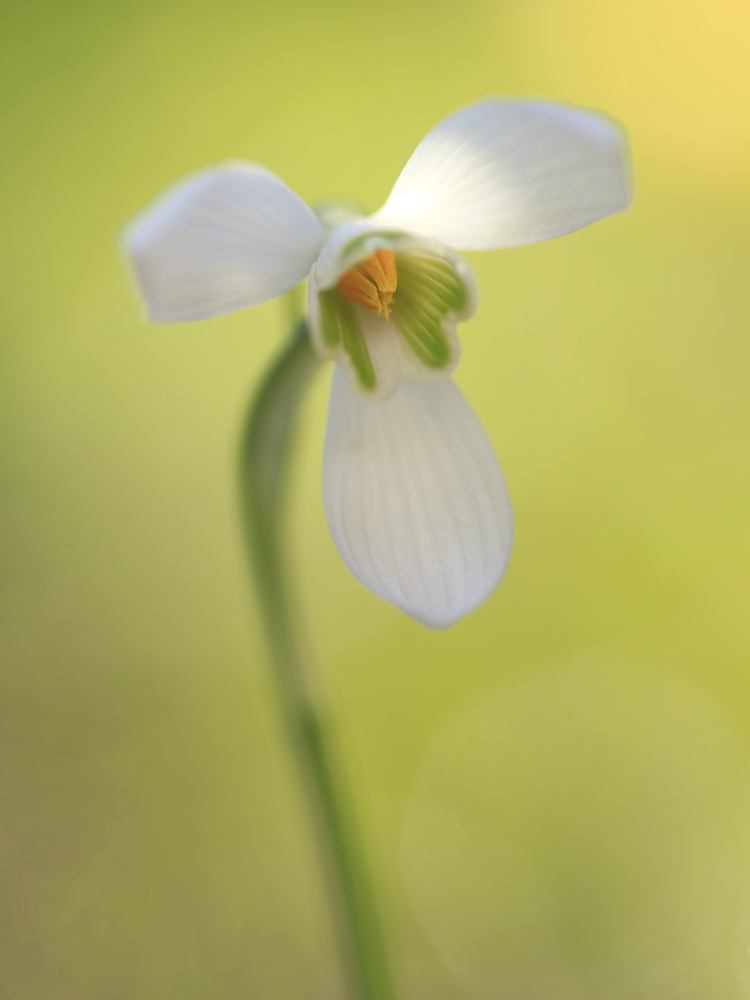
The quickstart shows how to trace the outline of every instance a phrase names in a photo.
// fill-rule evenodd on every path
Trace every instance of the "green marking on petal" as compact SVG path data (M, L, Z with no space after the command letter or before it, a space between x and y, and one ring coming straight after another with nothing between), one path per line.
M451 354L449 341L440 324L440 320L421 314L402 302L396 320L401 332L417 357L422 363L431 368L443 368L450 360Z
M438 258L411 254L398 254L397 264L400 284L404 281L424 295L431 295L443 303L444 311L462 312L467 306L467 290L453 267L448 262Z
M376 386L376 377L372 361L353 306L335 288L318 293L321 312L321 330L323 339L326 345L335 348L340 344L351 360L361 387L369 392Z
M341 341L341 335L338 311L334 300L335 296L333 291L324 291L319 293L321 331L323 342L330 348L337 348Z
M392 319L396 324L417 358L428 367L437 368L445 367L451 361L451 343L443 327L443 321L449 313L459 314L465 310L467 302L467 290L454 269L449 263L438 258L414 254L397 254L398 287L392 302Z

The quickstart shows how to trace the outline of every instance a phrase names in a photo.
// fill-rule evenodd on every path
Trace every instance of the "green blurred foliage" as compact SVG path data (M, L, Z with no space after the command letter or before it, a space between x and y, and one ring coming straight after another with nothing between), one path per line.
M461 330L465 353L457 378L490 435L505 470L517 517L516 549L505 581L487 604L446 634L430 633L369 594L346 573L325 529L319 483L327 375L305 405L291 515L299 592L324 670L383 894L396 970L409 998L518 997L541 980L557 1000L597 1000L626 966L646 998L719 996L706 982L633 971L604 932L569 945L515 922L500 898L508 862L507 810L519 810L514 835L571 906L584 936L595 914L619 928L623 879L653 918L649 886L662 896L663 941L696 943L668 923L682 906L721 912L722 947L735 966L750 941L741 903L721 887L743 878L744 780L737 757L750 739L748 280L750 260L750 9L744 0L385 0L378 4L5 0L0 38L0 995L21 1000L313 999L339 995L328 926L295 778L279 728L241 550L233 476L235 451L249 392L278 344L282 311L276 303L198 325L146 327L115 244L122 224L177 176L233 156L266 163L309 202L347 198L373 209L383 201L410 152L432 124L461 105L489 94L536 95L598 107L621 119L632 133L637 199L632 211L555 242L473 257L483 298L478 315ZM680 778L649 864L677 844L677 862L661 880L644 880L637 852L617 850L618 815L648 838L650 803ZM539 731L572 658L602 663L599 684L567 724ZM441 806L457 821L487 794L487 815L463 837L415 820L441 788L440 770L487 776L468 792L449 783ZM565 794L583 818L560 847L554 796ZM560 753L591 765L581 786L554 785ZM456 738L456 713L506 737ZM492 959L514 950L514 995ZM704 837L684 834L703 809L715 818ZM680 858L698 889L680 895ZM519 911L537 897L513 880ZM479 924L487 938L473 950L466 935ZM643 738L636 706L652 703ZM585 895L598 870L609 889ZM599 869L575 854L600 848ZM744 973L733 966L731 989L741 994Z

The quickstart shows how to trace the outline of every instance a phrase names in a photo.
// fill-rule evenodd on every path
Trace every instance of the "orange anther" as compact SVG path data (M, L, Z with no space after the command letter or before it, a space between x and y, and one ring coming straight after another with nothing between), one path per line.
M368 310L387 319L390 314L390 304L397 285L397 275L395 255L391 250L380 249L376 251L367 259L344 273L338 283L339 290L345 298L362 306Z

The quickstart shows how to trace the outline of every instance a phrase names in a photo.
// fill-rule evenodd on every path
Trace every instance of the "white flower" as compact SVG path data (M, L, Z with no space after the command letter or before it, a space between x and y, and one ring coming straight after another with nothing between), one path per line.
M256 305L290 290L308 274L309 322L313 347L322 356L336 359L323 463L323 498L331 536L346 565L364 585L431 627L448 627L486 599L500 582L509 561L513 537L513 516L502 473L484 432L450 376L461 355L455 325L472 314L478 301L472 271L455 252L509 247L562 236L628 206L629 194L622 135L609 121L593 113L555 104L493 100L459 111L431 130L411 157L382 209L368 218L314 212L277 177L257 165L233 162L184 182L146 212L129 230L128 246L151 320L198 320Z

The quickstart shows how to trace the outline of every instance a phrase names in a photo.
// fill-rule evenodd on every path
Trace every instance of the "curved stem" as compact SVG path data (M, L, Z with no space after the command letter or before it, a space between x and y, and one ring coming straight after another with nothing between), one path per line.
M298 405L320 363L312 351L305 321L301 320L255 394L247 419L241 446L239 470L240 493L248 557L254 575L273 665L273 673L281 710L307 798L337 937L344 974L352 1000L393 1000L394 995L383 939L360 843L336 761L330 722L321 693L302 657L283 573L282 530L284 492Z

